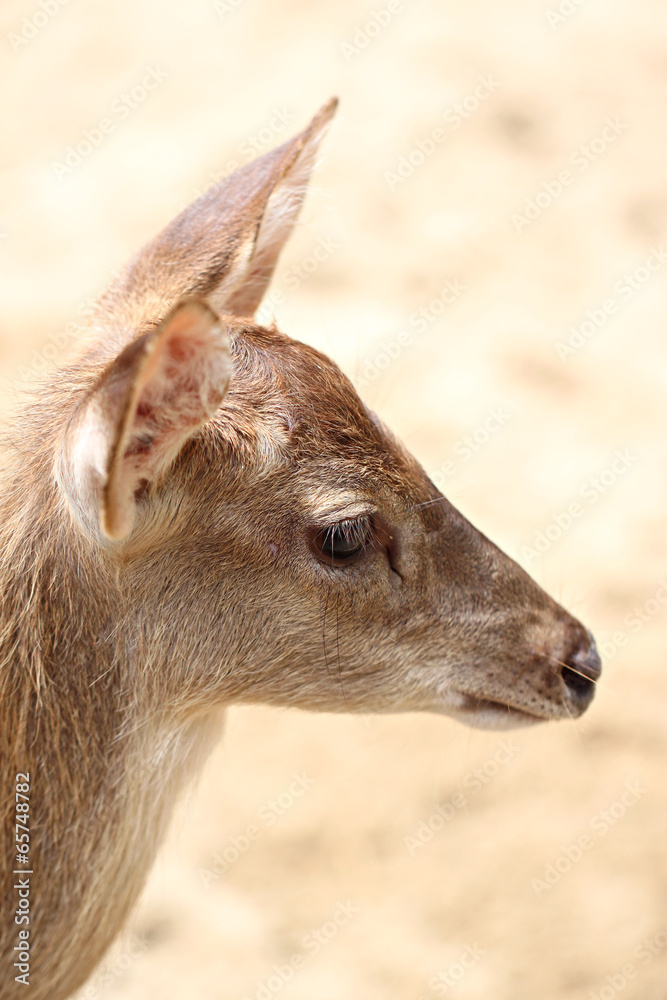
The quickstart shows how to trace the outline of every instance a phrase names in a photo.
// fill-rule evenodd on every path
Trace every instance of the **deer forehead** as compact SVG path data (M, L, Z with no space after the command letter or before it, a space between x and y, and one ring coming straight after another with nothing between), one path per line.
M383 465L395 463L402 453L394 440L366 408L351 383L334 362L307 345L289 339L277 331L246 324L242 330L236 329L232 342L233 372L229 390L215 419L225 449L231 448L232 458L248 460L267 469L297 462L308 484L308 469L315 470L323 481L322 496L314 486L314 503L318 506L359 501L358 492L345 496L345 480L356 490L362 484L370 484ZM340 485L332 502L333 483Z

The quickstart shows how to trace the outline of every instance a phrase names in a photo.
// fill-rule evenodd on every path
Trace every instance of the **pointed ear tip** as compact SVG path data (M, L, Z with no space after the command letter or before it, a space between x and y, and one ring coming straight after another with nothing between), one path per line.
M162 322L162 335L170 336L174 333L180 334L198 331L201 335L202 329L201 323L211 333L215 327L223 338L229 338L229 325L206 299L193 295L188 295L180 298Z
M322 121L322 123L327 123L332 119L338 108L339 102L339 98L336 96L332 96L324 105L318 114Z
M173 316L182 312L189 313L200 317L205 316L216 322L220 323L220 318L216 312L206 299L193 295L187 295L181 297L176 303L167 318L168 319Z
M312 120L306 131L311 134L318 134L324 131L329 125L338 107L339 101L338 96L333 96L321 107Z

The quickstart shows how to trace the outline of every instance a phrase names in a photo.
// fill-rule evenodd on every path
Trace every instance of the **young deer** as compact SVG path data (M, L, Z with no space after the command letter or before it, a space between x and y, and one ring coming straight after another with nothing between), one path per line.
M326 356L252 320L283 245L295 222L318 146L336 108L332 100L296 138L234 173L195 202L139 253L98 304L81 358L42 387L15 424L2 480L0 665L2 828L5 903L1 935L2 997L22 996L18 955L28 953L31 1000L62 1000L85 981L122 927L147 875L178 793L201 766L220 729L221 710L230 703L265 703L316 710L372 712L430 710L492 728L581 715L591 701L601 665L590 634L444 499L417 463L359 398L350 382ZM29 774L31 811L28 868L17 860L15 776ZM19 869L29 871L29 923L17 923Z

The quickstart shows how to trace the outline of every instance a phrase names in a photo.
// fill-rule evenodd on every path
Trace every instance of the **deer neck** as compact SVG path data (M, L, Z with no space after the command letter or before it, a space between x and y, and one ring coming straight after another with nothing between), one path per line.
M0 696L0 775L4 788L10 788L18 772L30 775L31 939L36 942L31 964L31 995L35 1000L63 998L84 982L121 928L139 894L183 785L199 770L220 729L220 710L189 717L167 713L145 675L154 675L153 666L132 655L132 636L118 636L117 590L111 573L71 534L48 478L38 475L28 507L6 481L1 543ZM1 831L3 857L9 857L15 834L9 796L5 796ZM0 943L1 960L10 968L17 929L12 921ZM62 955L83 955L81 962L62 963Z

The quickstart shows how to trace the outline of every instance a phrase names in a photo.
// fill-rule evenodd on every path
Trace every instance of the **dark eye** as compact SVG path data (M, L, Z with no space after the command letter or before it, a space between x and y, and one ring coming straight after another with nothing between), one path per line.
M371 541L371 530L370 519L366 517L342 520L319 531L314 538L316 550L330 562L341 563L349 561L362 552Z

